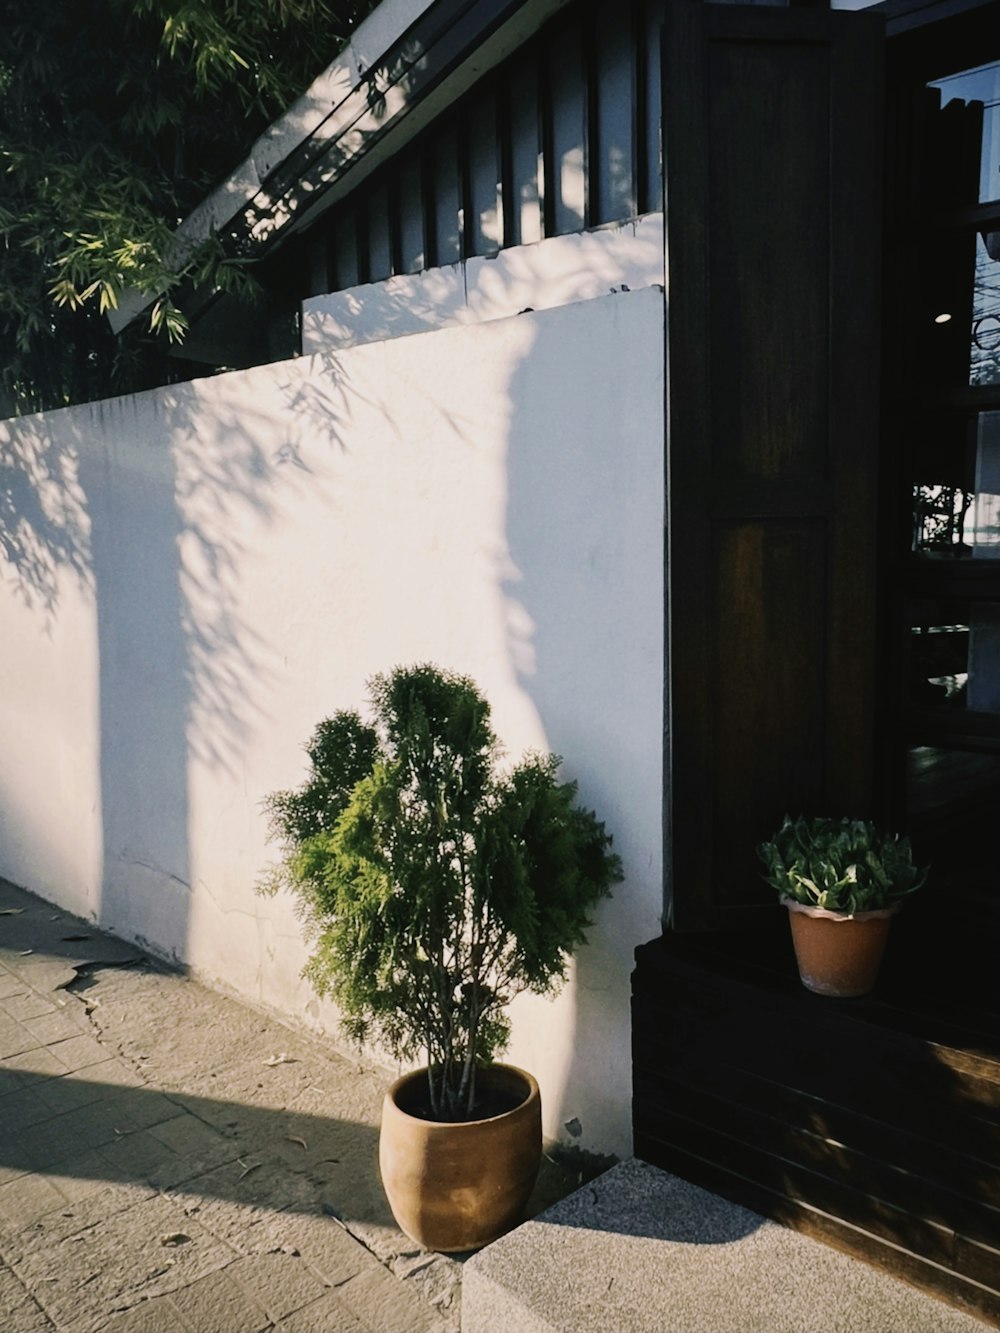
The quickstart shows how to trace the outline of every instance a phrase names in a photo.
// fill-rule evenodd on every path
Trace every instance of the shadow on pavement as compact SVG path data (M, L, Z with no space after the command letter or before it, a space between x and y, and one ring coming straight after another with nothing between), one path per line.
M86 1183L132 1185L274 1209L315 1212L318 1201L325 1212L346 1220L393 1225L376 1180L377 1132L373 1127L289 1109L279 1110L101 1080L99 1068L52 1077L22 1069L0 1068L0 1213L13 1223L26 1220L20 1201L31 1192L23 1179L33 1173L44 1177L70 1202L87 1195ZM128 1071L116 1061L108 1061L110 1075L127 1079ZM52 1048L43 1048L28 1055L53 1059Z

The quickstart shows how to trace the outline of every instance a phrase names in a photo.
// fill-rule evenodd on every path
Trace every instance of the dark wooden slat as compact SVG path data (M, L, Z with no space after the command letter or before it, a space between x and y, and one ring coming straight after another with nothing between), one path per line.
M723 1134L752 1153L760 1152L824 1178L839 1188L844 1181L869 1204L874 1200L928 1226L942 1228L949 1236L958 1229L975 1242L990 1245L1000 1236L1000 1210L973 1198L954 1181L947 1183L929 1178L928 1163L933 1161L932 1145L928 1144L915 1172L903 1167L895 1153L889 1161L862 1150L855 1144L841 1142L804 1124L763 1113L759 1106L709 1092L683 1077L646 1081L637 1077L635 1091L635 1124L655 1129L663 1106L683 1120ZM999 1183L994 1172L994 1195Z
M920 1103L910 1110L915 1126L960 1114L969 1120L969 1131L984 1139L1000 1140L1000 1084L996 1080L997 1064L967 1052L954 1052L933 1043L871 1023L848 1023L819 1003L811 1016L799 1006L784 1004L767 995L756 1005L750 997L692 983L644 1001L638 1019L640 1029L663 1033L657 1047L709 1042L716 1060L861 1109L903 1086L920 1091Z
M956 1237L956 1270L991 1289L1000 1291L1000 1249L996 1248L996 1242L1000 1237L994 1232L994 1245L978 1242L963 1236Z
M954 1233L950 1228L936 1224L877 1197L868 1196L843 1180L837 1181L802 1166L790 1160L733 1139L701 1121L690 1120L661 1107L651 1112L640 1103L635 1109L637 1133L656 1134L713 1163L795 1201L804 1202L943 1267L953 1269L955 1256Z
M965 1138L953 1132L946 1140L918 1133L897 1116L883 1120L820 1097L703 1059L660 1051L656 1067L636 1066L634 1089L636 1100L665 1103L679 1085L724 1100L737 1116L748 1107L794 1129L807 1131L835 1145L855 1150L880 1163L902 1171L933 1191L944 1189L949 1204L987 1208L982 1240L1000 1237L1000 1167L994 1158L975 1155Z

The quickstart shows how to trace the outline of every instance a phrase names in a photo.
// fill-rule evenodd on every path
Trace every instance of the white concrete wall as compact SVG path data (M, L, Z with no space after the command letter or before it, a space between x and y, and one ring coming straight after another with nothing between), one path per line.
M0 425L0 491L13 497L0 547L0 873L163 953L256 1003L333 1032L333 1015L299 979L305 953L290 899L259 899L252 886L269 859L261 800L303 779L303 744L321 716L364 703L366 677L399 663L429 660L473 675L493 702L496 727L511 752L545 746L565 755L564 771L609 826L627 871L558 1001L519 1000L511 1056L540 1076L550 1135L577 1117L584 1148L629 1150L629 980L632 947L657 933L661 902L663 623L663 297L652 289L512 318L376 343Z
M302 347L305 354L463 324L505 318L527 309L543 310L616 292L665 285L663 214L656 212L614 227L556 237L504 250L492 257L482 257L306 299L302 307Z

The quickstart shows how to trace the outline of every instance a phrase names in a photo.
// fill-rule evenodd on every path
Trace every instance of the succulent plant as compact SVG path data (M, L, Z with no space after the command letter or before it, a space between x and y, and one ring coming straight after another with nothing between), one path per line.
M758 846L766 881L783 896L796 902L850 915L892 907L924 884L928 869L915 867L908 838L879 831L872 822L852 818L804 817L793 819L787 814L772 840Z

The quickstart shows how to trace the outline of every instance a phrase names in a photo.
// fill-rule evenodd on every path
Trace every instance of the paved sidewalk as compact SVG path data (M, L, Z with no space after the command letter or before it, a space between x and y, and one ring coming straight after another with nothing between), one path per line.
M59 910L0 880L0 1333L423 1333L446 1333L459 1327L459 1263L420 1251L396 1229L383 1199L376 1168L376 1137L385 1073L341 1058L329 1047L167 970Z

